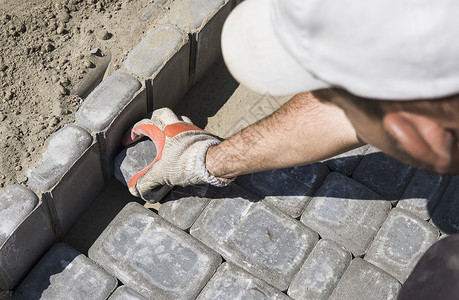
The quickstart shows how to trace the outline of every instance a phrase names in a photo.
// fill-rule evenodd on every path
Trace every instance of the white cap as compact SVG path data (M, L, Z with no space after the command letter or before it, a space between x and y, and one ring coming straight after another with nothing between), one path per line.
M269 93L273 95L285 95L329 87L340 87L356 95L369 98L393 100L410 100L443 97L459 93L459 0L423 0L415 1L393 0L245 0L235 8L225 23L222 35L222 49L224 58L229 70L236 79L249 88L260 93Z

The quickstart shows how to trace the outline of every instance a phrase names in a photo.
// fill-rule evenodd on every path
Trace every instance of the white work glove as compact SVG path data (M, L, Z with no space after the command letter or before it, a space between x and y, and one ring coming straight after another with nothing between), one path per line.
M168 108L162 108L153 112L151 119L145 119L135 124L133 128L123 137L123 145L127 146L137 141L145 136L151 139L154 143L156 147L157 153L156 157L151 164L131 178L128 183L129 191L135 196L142 197L159 185L178 186L184 186L196 184L208 183L217 186L226 186L232 181L231 179L219 178L212 175L208 172L205 166L205 159L207 151L209 147L220 143L220 140L215 136L197 127L187 117L182 117L183 121L179 120L177 116Z

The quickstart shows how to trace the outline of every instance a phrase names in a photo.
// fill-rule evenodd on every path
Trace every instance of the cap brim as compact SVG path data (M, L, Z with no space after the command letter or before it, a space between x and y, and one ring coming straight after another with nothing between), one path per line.
M276 35L273 27L270 9L270 0L245 0L234 9L225 22L222 33L222 51L225 62L230 72L236 80L250 89L262 94L268 93L275 96L288 95L329 87L330 85L322 81L309 72L290 55Z

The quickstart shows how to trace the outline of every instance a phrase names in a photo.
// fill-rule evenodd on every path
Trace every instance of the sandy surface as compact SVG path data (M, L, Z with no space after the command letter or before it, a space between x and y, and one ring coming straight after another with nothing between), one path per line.
M163 6L159 5L152 0L30 0L0 0L0 175L0 190L14 183L28 184L25 170L33 167L40 158L45 145L46 138L64 125L73 122L74 114L89 90L86 83L97 79L97 74L105 77L121 66L128 53L154 25L156 19L164 15L170 1Z

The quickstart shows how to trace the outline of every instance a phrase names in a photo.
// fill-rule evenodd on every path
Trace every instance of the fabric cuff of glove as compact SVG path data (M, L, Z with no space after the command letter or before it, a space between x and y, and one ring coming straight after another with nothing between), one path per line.
M196 166L195 170L200 170L201 174L198 175L205 180L208 183L215 186L220 187L224 187L230 184L235 178L228 179L228 178L217 177L213 175L208 172L205 164L205 160L207 151L211 146L215 146L221 142L218 140L208 140L205 148L206 150L203 156L198 157L196 161Z

